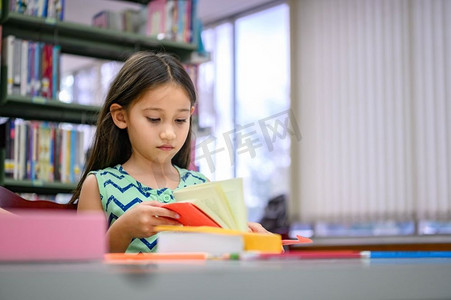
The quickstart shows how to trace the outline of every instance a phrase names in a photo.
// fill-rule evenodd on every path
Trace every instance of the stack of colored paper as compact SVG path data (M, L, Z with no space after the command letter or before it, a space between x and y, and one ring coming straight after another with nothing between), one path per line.
M218 255L234 253L241 253L247 251L253 251L265 253L280 253L282 250L282 243L280 234L269 234L245 232L205 226L194 227L190 226L157 226L157 230L160 231L158 240L157 249L158 253L201 252L208 253L214 255Z
M0 214L0 261L57 261L92 260L103 259L106 249L106 240L105 238L106 226L105 218L103 212L78 214L74 211L48 210L50 211L34 210L23 210L14 212L16 214Z

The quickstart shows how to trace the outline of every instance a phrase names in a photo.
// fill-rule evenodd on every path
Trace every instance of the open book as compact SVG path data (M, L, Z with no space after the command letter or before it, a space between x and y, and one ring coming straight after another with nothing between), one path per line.
M166 204L164 207L177 212L180 216L179 222L187 226L210 226L242 231L247 231L247 209L244 200L242 178L235 178L226 180L206 183L191 186L174 191L175 203Z

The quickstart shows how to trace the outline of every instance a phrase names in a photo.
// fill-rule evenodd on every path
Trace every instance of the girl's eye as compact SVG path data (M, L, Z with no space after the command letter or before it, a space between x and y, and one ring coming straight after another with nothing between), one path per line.
M150 122L155 123L159 122L160 120L160 118L147 118Z
M188 120L186 119L178 119L174 120L177 121L175 122L181 124L186 122Z

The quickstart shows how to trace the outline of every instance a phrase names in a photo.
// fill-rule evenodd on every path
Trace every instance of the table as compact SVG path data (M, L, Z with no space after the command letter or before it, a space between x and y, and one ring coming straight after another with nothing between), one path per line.
M251 299L451 299L451 258L428 258L424 259L347 259L279 261L217 261L213 260L193 262L129 264L107 264L100 261L75 263L0 263L0 300L43 299L47 300L58 299L73 300L88 299L120 299L127 300L150 299L210 299L214 300Z

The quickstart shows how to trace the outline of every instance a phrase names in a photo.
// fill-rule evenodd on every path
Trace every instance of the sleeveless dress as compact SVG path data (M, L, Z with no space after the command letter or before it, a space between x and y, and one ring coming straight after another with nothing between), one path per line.
M169 203L174 202L173 192L170 188L153 189L140 183L132 177L118 163L118 165L100 170L89 172L96 176L97 181L100 193L101 202L107 218L108 226L111 226L122 214L135 205L145 201L155 200L164 203ZM146 238L133 238L126 251L127 253L152 252L156 252L157 234ZM179 173L180 179L179 184L176 189L179 189L188 186L207 182L208 180L205 176L198 172L188 170L174 166Z

